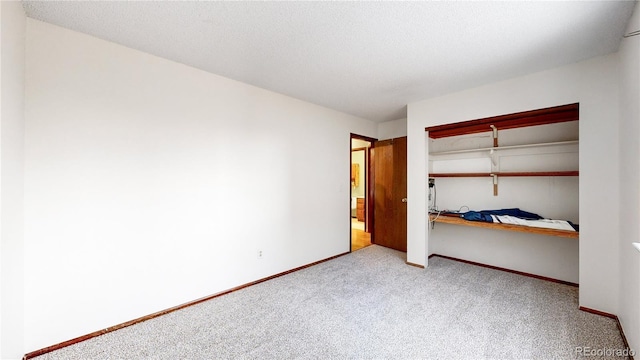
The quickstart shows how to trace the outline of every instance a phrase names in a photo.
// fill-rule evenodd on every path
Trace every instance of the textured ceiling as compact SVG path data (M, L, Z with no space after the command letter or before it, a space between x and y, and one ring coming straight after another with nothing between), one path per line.
M567 64L617 51L635 3L626 1L475 2L213 2L147 1L143 2L87 1L24 1L23 5L29 17L88 34L233 79L375 121L384 121L406 117L406 103Z

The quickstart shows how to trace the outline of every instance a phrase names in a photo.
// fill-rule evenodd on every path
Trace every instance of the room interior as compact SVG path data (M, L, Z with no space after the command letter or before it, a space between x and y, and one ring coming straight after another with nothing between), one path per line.
M140 319L330 259L359 259L378 252L376 245L353 252L351 214L345 199L354 195L346 149L353 133L379 141L407 136L407 252L401 254L404 292L422 294L423 286L405 279L430 275L450 258L577 285L575 320L587 311L617 321L630 349L640 349L640 252L632 245L640 241L640 104L640 18L636 2L380 3L67 2L3 1L0 5L0 219L1 250L0 358L14 359L123 326ZM580 224L579 239L429 223L429 173L547 171L550 163L559 171L579 171L579 176L435 178L439 207L480 209L514 206ZM534 150L506 149L494 161L493 154L461 155L441 153L492 148L492 131L442 141L432 139L425 129L577 103L579 121L510 130L497 129L501 146L566 142Z
M367 216L369 216L366 205L369 200L367 195L369 186L368 182L369 150L371 146L371 142L353 138L351 141L351 171L350 175L351 187L351 251L357 251L367 246L371 245L371 231L367 223Z

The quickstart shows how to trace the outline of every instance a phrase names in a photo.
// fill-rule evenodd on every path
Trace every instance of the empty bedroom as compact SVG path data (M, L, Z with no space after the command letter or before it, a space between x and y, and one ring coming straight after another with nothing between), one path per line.
M183 359L268 358L439 359L632 359L640 350L640 14L636 1L423 1L419 2L249 1L0 1L0 359Z

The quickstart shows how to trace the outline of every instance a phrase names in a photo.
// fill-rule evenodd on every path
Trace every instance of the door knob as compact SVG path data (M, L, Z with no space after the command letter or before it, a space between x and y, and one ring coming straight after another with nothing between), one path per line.
M407 203L407 198L403 198L401 201L404 203Z

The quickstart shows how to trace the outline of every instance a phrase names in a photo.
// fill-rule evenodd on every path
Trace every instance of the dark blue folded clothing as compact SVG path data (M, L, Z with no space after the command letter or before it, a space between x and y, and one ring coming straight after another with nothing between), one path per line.
M491 215L507 215L516 217L528 220L539 220L544 218L539 215L521 210L517 208L512 208L508 209L492 210L470 211L461 214L461 217L467 220L474 221L493 222L493 219Z

